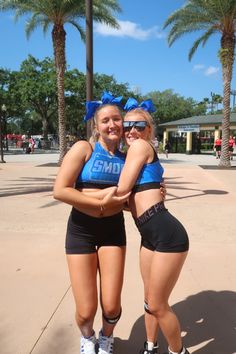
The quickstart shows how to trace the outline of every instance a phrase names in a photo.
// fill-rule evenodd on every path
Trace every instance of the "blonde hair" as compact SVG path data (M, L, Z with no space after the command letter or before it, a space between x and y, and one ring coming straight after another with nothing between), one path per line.
M145 109L140 108L136 108L126 113L126 114L124 118L125 121L125 118L130 116L131 115L136 115L140 117L141 116L145 122L146 121L147 121L150 128L150 133L148 139L150 142L154 139L155 135L154 121L152 117L149 112L144 110Z
M96 109L92 122L91 120L91 123L92 135L90 139L91 139L91 142L97 142L99 138L99 133L97 129L97 126L99 113L101 110L107 107L114 107L123 119L123 117L120 108L118 106L111 104L105 104L100 106Z

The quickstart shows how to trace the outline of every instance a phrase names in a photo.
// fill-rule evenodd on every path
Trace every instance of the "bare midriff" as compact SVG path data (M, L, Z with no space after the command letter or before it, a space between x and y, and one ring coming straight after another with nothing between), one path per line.
M136 193L132 194L130 197L129 204L130 210L134 218L138 218L140 216L148 209L152 206L162 201L163 200L162 195L160 191L160 189L148 189L150 190L146 190Z

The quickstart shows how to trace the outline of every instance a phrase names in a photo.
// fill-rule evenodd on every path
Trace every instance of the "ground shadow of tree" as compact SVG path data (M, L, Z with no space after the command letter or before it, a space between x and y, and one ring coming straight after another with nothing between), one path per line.
M173 177L171 178L166 178L165 180L165 184L167 192L166 195L167 201L170 201L178 199L186 199L196 197L200 197L206 195L222 195L227 194L230 192L223 190L215 189L209 190L205 190L197 188L187 187L189 185L193 185L197 183L186 181L177 181L175 180L182 177ZM180 196L176 196L171 190L177 191L180 190L188 192L187 195ZM189 194L192 190L193 194Z
M4 187L0 188L0 197L9 197L19 195L23 195L36 193L47 192L52 192L53 186L55 179L55 177L44 177L46 178L40 177L21 177L21 178L14 180L8 180Z
M187 347L192 347L196 345L201 346L201 348L195 350L194 354L231 354L236 352L236 293L232 291L218 291L208 290L188 297L187 299L174 305L173 309L180 318L182 330L186 332L184 340Z
M208 290L188 297L184 300L173 305L172 308L177 315L181 323L182 330L185 334L184 339L184 344L190 349L190 353L199 354L232 354L236 352L236 343L235 339L236 325L236 293L231 291L216 291ZM40 347L37 346L36 353L62 354L74 352L75 348L77 349L79 342L75 342L71 341L71 329L74 325L73 321L64 328L58 328L52 333L50 342L41 343ZM129 338L124 340L115 336L114 354L138 354L143 345L145 339L144 316L140 316L135 322L131 330ZM160 345L160 353L166 353L167 347L166 343L160 332L158 340Z
M185 333L184 340L186 347L192 348L191 353L198 354L232 354L236 352L236 293L231 291L213 291L209 290L190 296L184 300L172 306L180 321L182 330ZM119 338L115 338L115 347L114 354L132 354L139 353L140 348L142 348L145 339L144 320L143 315L137 319L133 326L128 340L123 340ZM159 340L162 354L166 349L166 344L161 334ZM198 345L198 349L193 348Z

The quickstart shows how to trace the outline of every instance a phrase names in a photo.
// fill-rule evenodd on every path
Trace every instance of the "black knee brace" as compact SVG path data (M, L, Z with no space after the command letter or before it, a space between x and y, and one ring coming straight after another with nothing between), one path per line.
M148 312L146 313L151 314L150 310L149 310L147 301L145 299L144 301L144 308L145 312Z
M121 308L119 313L118 316L117 316L113 318L108 318L103 312L103 317L106 322L110 324L116 324L119 320L121 316L122 310Z

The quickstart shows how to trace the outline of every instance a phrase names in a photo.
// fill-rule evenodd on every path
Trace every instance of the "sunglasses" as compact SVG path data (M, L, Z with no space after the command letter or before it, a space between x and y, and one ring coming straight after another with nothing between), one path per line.
M137 132L141 132L144 131L147 126L149 125L147 121L124 121L123 124L123 128L124 132L130 132L132 129L133 127Z

